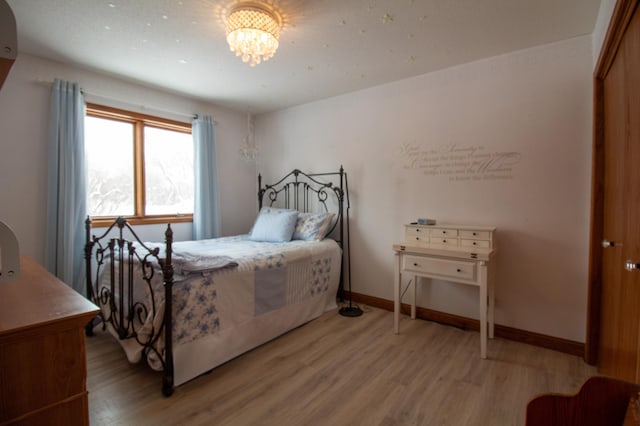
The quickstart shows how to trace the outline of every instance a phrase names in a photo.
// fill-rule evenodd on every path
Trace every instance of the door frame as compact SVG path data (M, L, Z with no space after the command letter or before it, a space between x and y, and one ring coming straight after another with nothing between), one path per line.
M640 0L618 0L615 7L608 27L594 72L593 87L593 124L592 157L591 208L590 240L588 286L587 327L584 359L588 364L597 365L598 359L598 346L600 334L602 283L602 248L604 216L604 81L610 69L628 25L639 4Z

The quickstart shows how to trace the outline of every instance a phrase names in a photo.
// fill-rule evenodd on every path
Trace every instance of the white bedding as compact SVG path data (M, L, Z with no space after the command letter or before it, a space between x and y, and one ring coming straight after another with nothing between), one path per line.
M328 310L336 308L336 296L340 275L341 250L336 242L330 239L319 241L305 241L297 240L285 243L268 243L249 241L246 235L208 240L173 243L175 280L173 288L173 326L174 384L179 385L245 352L317 317ZM133 339L120 340L131 363L140 361L142 349ZM155 300L160 308L154 318L148 317L143 328L147 330L154 324L156 329L162 320L163 300ZM138 300L146 297L145 286L140 286L133 298ZM154 282L157 295L163 295L160 278L158 273ZM147 359L153 368L160 369L162 365L152 355ZM108 282L108 267L103 275L100 284ZM109 306L102 306L103 312L108 316ZM162 352L164 343L159 341L157 346Z

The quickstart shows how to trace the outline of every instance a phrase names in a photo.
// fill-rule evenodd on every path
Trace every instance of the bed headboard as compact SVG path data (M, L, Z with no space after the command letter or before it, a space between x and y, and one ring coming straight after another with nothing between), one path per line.
M335 214L335 218L327 234L331 235L342 247L345 238L345 234L348 230L348 217L349 201L347 175L342 166L337 172L321 173L306 173L296 168L274 184L262 184L262 175L258 175L258 204L260 209L264 206L287 208L305 212L327 212Z
M327 212L335 214L335 219L327 234L339 244L343 252L342 263L342 270L338 292L340 300L344 301L344 293L345 283L350 283L349 216L349 210L350 206L347 174L341 166L338 172L320 173L306 173L295 169L273 184L262 184L262 175L258 175L258 204L260 209L264 206L269 206L294 209L303 212Z

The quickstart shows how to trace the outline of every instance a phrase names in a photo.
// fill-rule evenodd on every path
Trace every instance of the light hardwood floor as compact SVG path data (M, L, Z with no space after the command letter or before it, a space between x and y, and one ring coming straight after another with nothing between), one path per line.
M595 368L584 363L581 358L529 345L501 339L489 340L487 360L479 359L479 333L419 320L412 321L403 315L400 335L392 334L393 313L363 305L364 315L356 318L343 317L333 311L194 380L176 388L173 397L163 398L160 389L160 376L143 365L129 365L114 338L100 331L87 342L88 382L91 425L474 425L524 425L526 403L535 395L546 392L575 393L586 378L596 374Z

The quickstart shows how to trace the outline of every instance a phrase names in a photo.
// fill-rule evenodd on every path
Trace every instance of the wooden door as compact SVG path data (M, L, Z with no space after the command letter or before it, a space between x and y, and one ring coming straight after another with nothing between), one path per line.
M607 71L603 72L601 89L596 91L596 96L601 95L602 117L596 124L596 139L599 135L602 139L601 159L602 198L601 235L604 245L600 253L600 269L600 277L601 281L599 335L597 350L599 372L604 374L635 382L640 382L640 13L636 13L637 0L627 12L628 25L620 34L615 54L611 55ZM633 264L627 267L628 260Z

